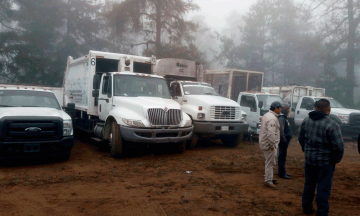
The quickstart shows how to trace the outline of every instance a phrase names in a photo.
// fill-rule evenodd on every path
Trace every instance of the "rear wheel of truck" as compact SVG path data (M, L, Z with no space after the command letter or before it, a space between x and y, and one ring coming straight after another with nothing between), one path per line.
M120 127L115 120L112 123L112 129L110 142L111 148L111 157L115 158L119 158L123 157L123 149L124 141L122 138L120 130Z
M186 149L191 150L189 149L194 149L198 141L198 135L194 133L193 134L192 138L186 141Z
M239 145L242 139L243 135L244 134L232 134L230 135L225 135L221 137L221 140L224 145L228 147L235 147Z
M185 151L186 141L182 141L184 142L176 143L174 145L174 153L180 154L184 152Z

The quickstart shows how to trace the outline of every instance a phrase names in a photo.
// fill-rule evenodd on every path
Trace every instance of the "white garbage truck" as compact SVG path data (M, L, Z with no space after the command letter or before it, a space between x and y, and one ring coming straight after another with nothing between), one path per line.
M179 59L166 58L157 60L155 72L158 75L164 76L167 80L172 92L173 99L179 103L183 111L188 114L193 121L194 129L194 133L191 140L187 142L187 149L194 148L199 138L220 139L224 145L231 147L238 146L242 139L242 134L248 132L248 125L241 113L240 105L234 101L219 95L211 85L203 82L204 76L204 70L202 65L194 61Z
M171 143L176 151L180 153L184 151L186 140L191 138L193 130L192 122L189 116L182 111L180 105L171 99L170 93L165 78L153 74L156 57L143 57L123 54L93 51L88 54L76 59L69 57L64 78L64 102L68 110L74 109L73 119L75 127L93 133L101 140L110 140L111 156L117 158L122 157L124 153L123 148L130 142L141 144Z

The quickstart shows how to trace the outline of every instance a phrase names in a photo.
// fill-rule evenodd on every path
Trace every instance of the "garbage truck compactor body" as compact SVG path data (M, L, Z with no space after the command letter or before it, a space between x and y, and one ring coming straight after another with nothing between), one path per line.
M112 157L123 157L123 148L127 141L150 144L161 143L171 143L179 153L185 149L186 140L191 139L193 128L191 119L181 109L180 105L171 99L168 87L164 78L152 74L156 60L154 56L150 58L113 53L92 51L87 55L74 60L69 56L64 81L64 102L67 106L67 110L73 110L74 127L93 133L102 140L110 140L111 152Z

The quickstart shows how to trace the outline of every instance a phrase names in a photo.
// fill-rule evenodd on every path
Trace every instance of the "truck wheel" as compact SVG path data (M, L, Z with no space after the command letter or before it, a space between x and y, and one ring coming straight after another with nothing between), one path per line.
M221 140L224 145L228 147L235 147L239 145L242 139L243 135L244 134L233 134L231 135L225 135L221 137Z
M180 154L184 152L185 151L186 141L182 141L184 142L177 143L175 144L174 149L174 153Z
M111 157L116 158L121 158L123 155L123 141L120 130L120 127L115 120L112 123L112 130L110 143L111 147Z
M193 134L192 138L186 141L186 149L191 150L189 149L194 149L198 141L198 135L194 133Z

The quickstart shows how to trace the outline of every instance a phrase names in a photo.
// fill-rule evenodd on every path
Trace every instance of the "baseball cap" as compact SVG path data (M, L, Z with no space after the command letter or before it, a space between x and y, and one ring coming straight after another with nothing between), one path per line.
M282 109L282 104L278 101L275 101L271 103L270 108L271 110L271 108L276 109L274 108L281 107Z

